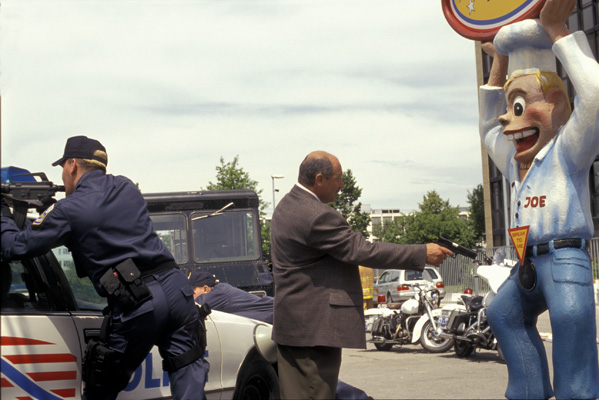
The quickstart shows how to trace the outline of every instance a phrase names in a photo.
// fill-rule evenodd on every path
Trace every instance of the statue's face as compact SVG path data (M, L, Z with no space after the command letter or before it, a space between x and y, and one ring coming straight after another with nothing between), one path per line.
M507 136L514 144L516 148L515 160L521 163L531 163L542 148L555 137L557 130L553 128L552 121L553 104L547 102L536 76L532 75L526 75L514 79L506 90L507 113L498 118L504 129L503 134Z

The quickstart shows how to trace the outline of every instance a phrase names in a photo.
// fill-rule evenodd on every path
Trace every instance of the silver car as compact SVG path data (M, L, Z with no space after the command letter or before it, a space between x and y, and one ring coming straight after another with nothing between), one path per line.
M430 266L426 266L424 271L406 270L395 269L389 270L385 270L374 283L374 294L373 298L375 303L386 303L388 304L405 301L413 297L415 293L414 285L417 284L423 286L433 286L439 289L441 298L445 297L445 291L443 281L437 270Z
M428 265L426 265L425 268L426 273L428 274L434 285L439 291L439 298L442 299L445 297L446 293L443 277L441 275L438 268Z

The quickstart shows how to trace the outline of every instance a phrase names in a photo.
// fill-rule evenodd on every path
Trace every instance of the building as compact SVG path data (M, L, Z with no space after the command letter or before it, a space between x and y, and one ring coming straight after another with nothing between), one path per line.
M370 235L370 240L374 239L373 238L373 230L377 228L382 226L386 222L391 222L400 217L406 215L398 209L373 209L367 204L362 206L362 211L370 214L371 220L367 230Z
M489 158L484 148L481 148L483 171L483 180L485 204L485 219L487 243L489 247L496 247L508 244L507 229L510 225L509 221L510 211L510 196L509 185ZM585 31L596 60L599 54L599 0L578 0L577 8L567 23L571 31ZM599 237L599 156L593 166L589 176L590 184L592 213L595 226L595 237ZM488 80L492 60L480 49L480 43L477 43L477 78L479 86ZM572 103L575 95L572 84L558 62L558 72L563 79L568 91L571 103Z

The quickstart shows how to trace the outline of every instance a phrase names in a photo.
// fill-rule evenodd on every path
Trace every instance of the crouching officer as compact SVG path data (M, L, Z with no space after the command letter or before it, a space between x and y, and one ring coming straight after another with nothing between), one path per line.
M107 156L105 148L99 141L82 136L67 139L63 157L51 165L60 165L67 197L50 206L38 219L19 230L3 205L1 223L1 246L3 255L8 261L41 254L63 244L71 251L79 277L88 276L100 296L108 297L107 317L102 329L103 341L92 340L88 346L83 374L85 382L84 399L115 399L128 383L132 374L155 345L159 347L164 369L168 371L173 399L196 399L205 397L203 391L209 368L204 358L203 330L193 298L193 290L183 272L178 269L170 252L153 230L146 203L135 184L126 177L106 174Z

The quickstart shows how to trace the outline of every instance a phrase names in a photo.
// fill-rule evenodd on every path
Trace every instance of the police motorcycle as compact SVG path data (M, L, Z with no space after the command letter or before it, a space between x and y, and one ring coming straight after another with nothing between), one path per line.
M488 283L490 289L484 296L478 295L478 288L475 295L463 294L457 304L450 304L443 307L441 311L441 316L439 320L440 332L441 337L450 338L455 341L454 347L455 353L458 357L469 357L475 349L497 350L500 358L503 359L503 355L486 317L486 312L501 285L508 277L515 262L505 257L507 248L500 248L495 254L494 259L485 258L485 262L492 265L484 265L479 261L475 261L475 280L481 278Z
M439 291L430 284L423 285L415 284L409 285L417 289L412 299L399 304L399 310L387 308L372 322L370 342L374 344L378 351L389 351L394 345L413 344L419 342L423 348L429 352L436 353L444 352L450 349L453 344L453 339L449 337L440 337L437 321L441 314Z

